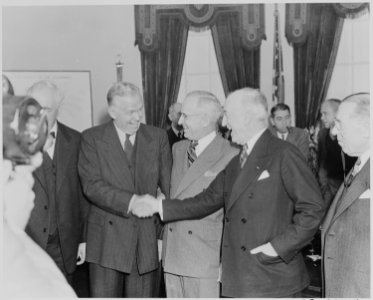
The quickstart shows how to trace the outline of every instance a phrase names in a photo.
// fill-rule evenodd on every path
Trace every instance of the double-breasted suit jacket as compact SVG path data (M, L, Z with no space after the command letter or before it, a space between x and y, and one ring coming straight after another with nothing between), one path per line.
M87 261L122 272L131 273L132 265L137 260L139 274L141 274L155 270L158 266L157 234L159 226L159 217L140 219L128 212L128 208L132 194L149 194L156 196L158 186L165 195L169 196L170 178L172 160L170 148L166 132L152 126L141 124L136 134L134 149L134 161L129 164L112 120L105 124L89 129L82 134L82 142L79 163L79 171L82 181L84 192L91 204L88 217L87 236Z
M164 271L169 273L186 276L195 277L218 278L220 259L220 252L223 224L223 207L216 212L200 220L179 221L167 224L164 231L163 240L163 263ZM217 175L239 151L237 148L232 147L228 141L217 135L205 149L192 165L188 169L188 161L187 152L190 142L189 140L182 141L174 144L173 151L173 164L171 180L171 189L170 196L174 199L182 199L194 196L207 188Z
M370 298L370 199L369 195L370 185L370 160L368 160L354 179L348 188L344 188L343 183L338 191L333 201L322 225L323 276L325 297L336 298Z
M84 224L88 208L88 204L84 198L77 168L80 143L81 138L80 133L60 123L57 123L57 135L55 143L54 160L56 165L55 170L55 179L56 183L55 190L55 214L64 265L67 273L71 274L76 269L76 263L78 244L85 241ZM26 231L32 239L44 249L46 249L49 234L51 234L49 225L50 209L50 191L48 188L46 175L43 169L45 162L34 173L35 181L33 189L35 194L35 203L27 226Z
M166 222L181 219L194 219L203 217L225 206L225 219L222 243L222 295L230 297L276 297L287 296L298 292L308 285L309 279L302 256L299 251L310 241L317 230L324 213L323 201L316 180L307 165L302 155L294 146L275 137L267 130L260 136L241 170L238 156L235 157L210 185L206 190L195 197L178 201L170 200L163 201L163 218ZM267 256L263 253L251 254L250 250L268 242L269 241L280 256L276 257Z

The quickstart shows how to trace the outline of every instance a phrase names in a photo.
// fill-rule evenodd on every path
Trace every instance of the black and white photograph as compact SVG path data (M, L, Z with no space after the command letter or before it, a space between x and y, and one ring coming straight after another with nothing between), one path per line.
M208 3L202 1L118 0L45 1L1 0L2 129L3 152L2 163L3 237L2 298L300 298L367 298L371 297L371 138L370 104L372 44L371 1L235 1L219 0Z

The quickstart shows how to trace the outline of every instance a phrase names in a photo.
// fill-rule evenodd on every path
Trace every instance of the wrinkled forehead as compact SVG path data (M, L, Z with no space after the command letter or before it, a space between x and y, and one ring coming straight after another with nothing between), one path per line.
M51 108L55 107L58 103L57 96L57 92L51 89L37 89L39 90L35 90L29 95L32 97L39 102L39 103L42 107Z
M141 109L143 105L142 100L140 97L134 94L135 95L127 95L123 96L117 95L113 97L111 104L112 105L121 109L126 110L132 110Z

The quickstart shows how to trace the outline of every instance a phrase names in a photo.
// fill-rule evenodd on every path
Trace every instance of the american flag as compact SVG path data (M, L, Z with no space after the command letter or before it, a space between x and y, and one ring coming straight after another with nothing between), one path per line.
M284 83L283 66L283 62L281 42L281 38L279 32L279 28L280 26L279 21L279 17L278 6L279 5L275 4L274 16L275 24L274 36L273 57L273 85L272 100L274 104L280 103L284 103Z

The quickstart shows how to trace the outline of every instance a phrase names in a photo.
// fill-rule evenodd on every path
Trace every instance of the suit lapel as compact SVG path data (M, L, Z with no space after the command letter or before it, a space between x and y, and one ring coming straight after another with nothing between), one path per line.
M44 172L43 165L40 165L33 173L33 174L37 181L39 181L39 182L41 186L44 190L46 194L48 193L48 189Z
M123 181L123 180L131 182L134 189L134 184L133 177L130 170L126 155L120 142L119 137L112 121L108 123L108 124L104 131L103 140L102 138L101 144L108 162L109 166L113 173L113 177L118 178L118 181Z
M181 180L179 185L176 191L175 196L176 197L187 188L201 177L206 171L210 169L211 166L215 164L224 153L222 151L223 139L217 135L214 139L206 148L201 154L196 161L195 161L188 170L187 163L187 149L190 144L186 143L186 147L182 149L184 149L184 176Z
M56 155L56 166L57 164L56 171L56 193L58 193L62 185L64 178L66 174L67 167L69 166L69 162L74 151L69 151L70 144L71 138L67 131L58 123L57 130L58 130L56 140L55 150L54 155Z
M353 181L350 187L348 187L340 200L340 203L337 208L333 218L332 217L332 222L342 214L353 202L357 200L362 193L369 187L369 175L370 169L369 165L370 159L365 164L361 170L356 176Z
M237 200L240 196L251 184L255 183L264 169L267 161L267 157L268 143L272 135L269 130L266 130L258 140L255 145L248 157L244 166L241 170L238 170L238 175L233 185L232 190L227 206L227 211ZM240 169L239 164L237 164L237 168Z

